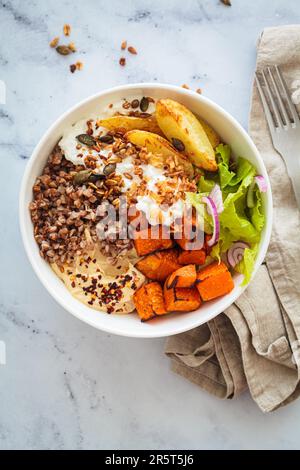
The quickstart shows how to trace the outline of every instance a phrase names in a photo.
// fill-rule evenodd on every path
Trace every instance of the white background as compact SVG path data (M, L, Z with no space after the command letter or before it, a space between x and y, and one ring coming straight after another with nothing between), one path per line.
M7 365L0 367L0 448L103 448L205 449L270 448L290 449L299 448L300 401L271 415L263 415L247 394L235 401L224 402L208 395L192 384L170 372L168 359L163 355L164 340L138 340L115 337L92 329L69 315L53 301L36 278L24 253L18 228L17 201L20 181L28 158L43 132L64 111L81 99L106 87L129 82L152 81L182 85L187 82L194 89L201 87L205 95L222 105L247 127L251 83L255 64L255 44L264 26L300 22L300 3L295 0L232 0L232 8L225 7L216 0L104 1L0 0L0 77L7 85L7 105L0 105L0 264L0 340L6 341ZM75 56L64 58L49 48L48 43L55 35L62 35L62 26L66 21L72 25L72 37L79 50ZM139 55L128 57L126 68L119 67L120 43L124 39L137 48ZM71 75L67 65L77 59L84 63L84 70Z

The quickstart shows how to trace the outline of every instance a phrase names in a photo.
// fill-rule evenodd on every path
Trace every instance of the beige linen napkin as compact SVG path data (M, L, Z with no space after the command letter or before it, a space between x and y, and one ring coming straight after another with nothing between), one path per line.
M274 150L256 87L254 85L250 117L250 133L264 160L271 180L274 203L274 221L271 241L266 260L245 292L230 308L208 323L188 332L169 338L166 344L165 352L172 360L172 369L211 393L221 398L233 398L248 388L253 398L262 411L269 412L296 399L300 393L299 371L300 366L300 218L290 181L283 161L280 155ZM295 79L300 79L300 25L266 28L259 41L257 56L257 71L268 65L279 64L289 87Z

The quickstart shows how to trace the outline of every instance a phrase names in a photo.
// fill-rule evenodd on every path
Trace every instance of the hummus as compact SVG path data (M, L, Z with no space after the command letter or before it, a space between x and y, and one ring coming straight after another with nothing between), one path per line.
M64 266L62 269L55 264L51 265L52 269L63 282L72 295L87 306L91 308L109 313L126 314L132 312L135 308L133 301L133 293L145 282L145 277L133 265L137 260L134 249L123 259L118 262L114 265L110 264L109 260L96 247L84 257L78 258L74 266Z

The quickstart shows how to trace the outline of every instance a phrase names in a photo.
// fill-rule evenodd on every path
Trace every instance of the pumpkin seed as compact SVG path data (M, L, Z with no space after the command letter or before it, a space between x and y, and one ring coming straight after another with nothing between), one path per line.
M88 134L81 134L77 136L76 135L77 140L83 144L91 147L95 145L95 143L96 143L94 138Z
M105 179L105 175L103 174L91 174L90 178L89 176L89 181L93 183L97 182L98 181L103 180Z
M140 108L142 112L146 112L149 106L149 102L148 98L144 97L141 100L140 104Z
M183 142L179 139L175 138L172 138L172 143L175 148L179 151L181 152L185 150L185 146Z
M87 182L88 182L89 179L92 173L92 171L90 170L82 170L75 174L74 178L73 179L74 184L79 185L81 185Z
M115 163L111 163L107 165L106 165L103 170L103 174L106 176L108 176L112 174L114 171L115 173L116 168L116 164Z
M60 45L56 47L56 51L61 55L64 55L65 56L70 54L71 52L70 48L68 46L64 45Z
M100 137L99 140L103 143L112 144L114 141L114 139L112 135L108 134L105 135Z

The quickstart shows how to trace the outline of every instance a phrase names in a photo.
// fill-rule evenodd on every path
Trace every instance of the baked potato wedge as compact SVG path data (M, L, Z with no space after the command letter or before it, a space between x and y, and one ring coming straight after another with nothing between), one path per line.
M201 118L198 118L198 119L204 130L214 150L221 142L221 138L220 137L214 129L205 121Z
M201 124L194 114L181 104L171 99L162 99L157 102L156 109L156 118L159 126L167 138L171 141L175 139L179 140L183 144L185 153L196 166L211 171L215 171L218 169L215 157L215 153L207 135Z
M186 156L181 154L175 150L169 142L164 138L156 134L147 131L139 130L133 130L126 133L125 136L128 141L140 147L145 147L147 151L153 153L153 160L150 159L150 163L157 167L161 165L165 159L166 159L170 156L172 156L178 168L182 167L187 175L191 178L194 176L194 172L193 165Z
M155 133L156 134L163 135L161 130L157 123L155 116L148 117L146 118L130 116L117 115L104 119L98 120L97 123L99 126L104 127L110 130L114 130L121 129L124 133L133 130L143 130Z

